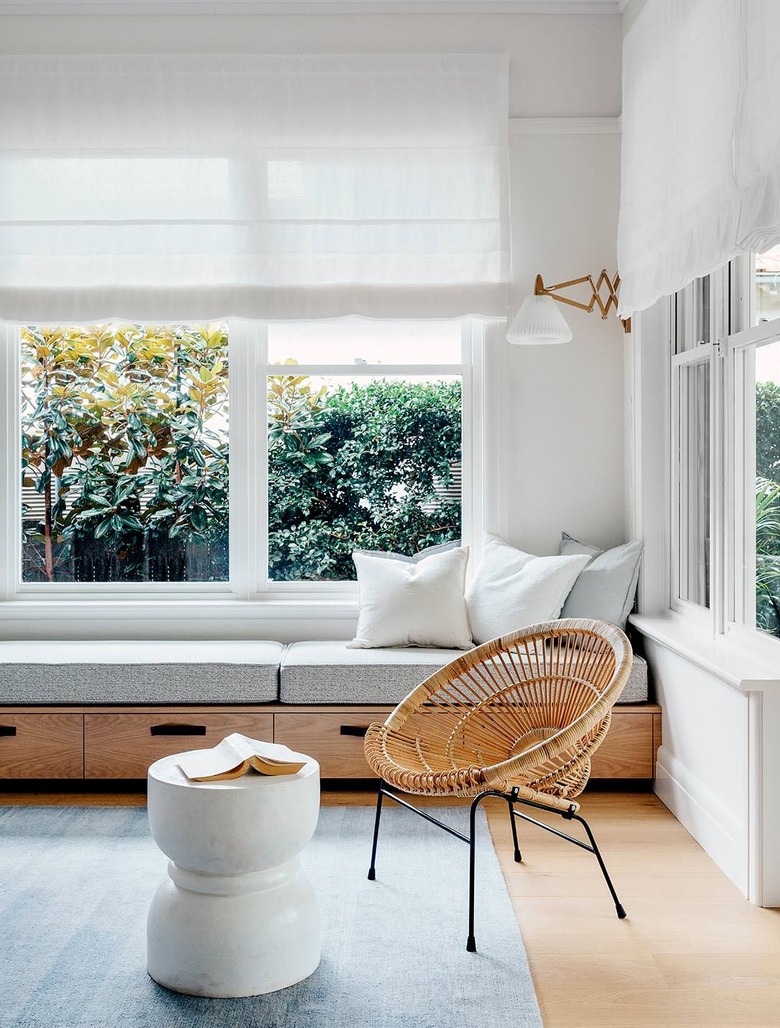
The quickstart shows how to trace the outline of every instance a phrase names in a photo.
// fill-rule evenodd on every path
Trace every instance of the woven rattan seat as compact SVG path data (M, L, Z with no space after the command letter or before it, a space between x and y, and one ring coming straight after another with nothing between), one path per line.
M563 836L596 854L620 916L624 915L587 823L576 813L580 806L574 801L588 783L591 757L609 729L612 708L631 671L632 651L625 634L616 627L603 622L579 619L565 619L526 628L475 647L428 678L402 701L383 724L371 724L364 739L367 762L381 779L370 879L374 877L374 862L383 794L402 803L387 786L405 793L432 796L473 797L471 836L459 836L470 843L473 867L474 814L480 799L493 794L509 802L516 860L520 860L515 818L546 826L516 809L516 803L551 810L583 823L591 845ZM473 879L468 948L473 949Z

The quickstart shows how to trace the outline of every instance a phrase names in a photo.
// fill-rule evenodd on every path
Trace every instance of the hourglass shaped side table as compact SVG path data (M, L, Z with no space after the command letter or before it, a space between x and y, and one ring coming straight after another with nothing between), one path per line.
M153 898L147 921L147 965L150 976L163 986L181 993L214 997L240 997L276 991L302 980L315 971L320 961L320 931L318 906L311 886L300 872L299 854L313 836L319 814L319 765L312 759L295 775L265 776L251 772L234 780L198 783L189 781L177 765L178 754L154 762L148 772L148 813L152 835L160 848L170 859L168 873Z

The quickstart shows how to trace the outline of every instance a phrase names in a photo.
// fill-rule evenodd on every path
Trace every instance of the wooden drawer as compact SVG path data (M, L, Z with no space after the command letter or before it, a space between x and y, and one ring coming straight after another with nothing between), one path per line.
M363 735L369 724L376 721L383 722L393 708L388 706L381 708L366 708L343 712L289 713L275 713L274 718L274 741L288 746L294 750L308 754L320 763L321 778L369 778L374 776L365 760Z
M83 778L83 713L26 713L22 714L0 711L0 778L37 778L42 779Z
M320 762L322 778L364 778L373 777L364 757L362 733L372 721L383 722L393 708L383 707L338 711L274 713L274 741L310 755ZM655 755L660 739L660 714L654 709L614 710L610 732L593 758L592 777L618 779L652 779L654 775Z
M654 778L655 756L660 739L655 740L655 718L660 716L650 711L630 712L615 708L613 712L611 725L606 737L592 759L592 779L650 779Z
M144 778L151 763L169 754L214 746L231 733L240 732L250 737L271 742L273 737L273 715L269 713L214 712L204 713L195 711L181 712L160 710L156 712L134 713L130 712L92 713L85 714L85 754L84 777L88 779L113 778Z

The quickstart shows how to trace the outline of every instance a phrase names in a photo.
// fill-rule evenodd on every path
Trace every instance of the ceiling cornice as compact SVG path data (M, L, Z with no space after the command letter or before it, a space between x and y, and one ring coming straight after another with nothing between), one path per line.
M619 15L625 0L0 0L0 16L107 15L210 15L300 14L488 14L579 15L584 14Z

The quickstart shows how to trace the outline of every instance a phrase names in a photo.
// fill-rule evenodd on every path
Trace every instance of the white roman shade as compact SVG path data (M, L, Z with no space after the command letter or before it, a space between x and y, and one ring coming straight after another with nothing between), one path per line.
M768 0L647 0L624 42L622 191L618 241L618 265L621 277L620 315L625 318L713 271L741 252L765 250L780 242L780 122L775 111L780 90L780 2Z
M0 57L0 319L26 322L87 321L112 317L164 321L242 316L274 320L362 315L383 318L505 316L508 273L507 60L494 55L249 56L111 56Z

